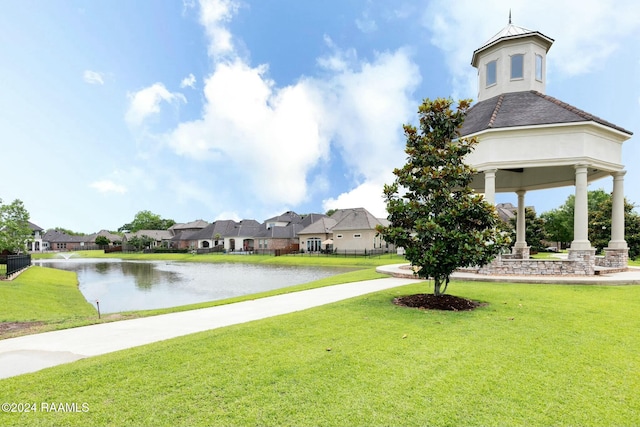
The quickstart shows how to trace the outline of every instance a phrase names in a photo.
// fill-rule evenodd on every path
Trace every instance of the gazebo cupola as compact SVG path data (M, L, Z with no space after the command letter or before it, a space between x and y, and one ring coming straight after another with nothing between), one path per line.
M473 189L484 194L488 202L495 204L495 193L514 192L518 196L517 237L513 251L514 258L529 259L529 249L525 239L524 209L526 192L566 186L575 186L574 236L568 258L581 261L574 274L593 274L596 258L588 237L588 217L587 188L589 182L608 177L613 177L613 205L611 235L604 266L626 268L628 250L624 234L624 193L623 186L625 171L622 162L622 144L631 137L632 132L545 94L546 59L553 40L541 33L513 25L509 17L509 24L473 53L471 64L478 70L478 101L468 112L460 133L462 137L475 137L479 142L474 151L464 160L478 171L472 183ZM585 264L588 269L578 271Z
M478 101L482 101L503 93L533 90L545 94L546 68L546 55L554 40L539 32L526 29L512 24L509 17L509 24L485 43L482 47L474 51L471 63L478 71Z

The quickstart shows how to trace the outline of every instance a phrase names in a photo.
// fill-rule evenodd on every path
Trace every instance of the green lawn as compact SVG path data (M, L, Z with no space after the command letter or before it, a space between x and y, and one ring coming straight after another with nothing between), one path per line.
M622 287L470 283L452 282L449 292L488 303L474 312L428 312L394 306L390 301L397 295L431 291L423 284L394 289L300 312L187 336L0 381L3 401L18 402L52 402L86 404L86 413L0 413L0 425L137 425L457 425L506 426L524 425L635 426L640 425L640 336L640 286Z
M58 322L72 320L88 316L95 316L96 310L87 302L78 289L78 284L76 274L71 272L34 266L23 272L13 280L0 282L0 322L33 321Z

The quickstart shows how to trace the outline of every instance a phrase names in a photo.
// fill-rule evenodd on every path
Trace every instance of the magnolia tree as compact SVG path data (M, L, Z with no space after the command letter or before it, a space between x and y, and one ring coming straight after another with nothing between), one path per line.
M511 239L499 229L499 219L494 207L485 201L482 195L476 193L469 187L475 171L463 162L464 157L472 151L477 142L475 138L467 139L459 138L459 129L470 106L470 100L460 101L456 111L452 111L450 99L425 100L419 108L419 128L405 124L407 162L402 168L393 170L396 178L393 184L384 186L384 193L390 226L377 228L385 240L405 249L405 255L420 278L434 278L434 295L439 296L446 292L450 276L457 268L489 263Z

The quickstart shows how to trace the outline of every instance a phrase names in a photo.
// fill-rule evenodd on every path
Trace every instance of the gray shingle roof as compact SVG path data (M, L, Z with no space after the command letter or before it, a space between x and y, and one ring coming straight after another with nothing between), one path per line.
M286 239L292 239L296 238L298 233L303 227L300 223L290 223L286 226L278 226L267 228L265 223L262 225L254 237L257 238L263 238Z
M122 236L115 234L112 233L107 230L102 230L97 233L94 233L88 236L88 240L95 243L95 239L99 236L103 236L110 240L112 242L116 241L120 241L122 240Z
M217 234L222 238L236 235L236 228L238 224L232 220L217 220L204 228L194 233L189 235L189 239L194 240L215 240Z
M331 233L331 228L337 224L336 220L325 216L319 219L301 230L297 233L302 235L311 234L326 234Z
M49 230L43 235L42 240L53 243L78 243L87 241L87 236L70 235L60 231L52 229L53 230Z
M632 132L554 98L536 91L522 91L502 94L475 104L468 112L460 132L461 136L465 136L488 129L506 128L520 126L526 126L584 122L595 122L630 135Z
M140 237L145 236L149 237L157 241L171 240L173 236L172 232L168 230L140 230L134 233L125 233L126 240L130 240L132 237L136 236Z
M33 231L44 231L44 229L43 229L37 225L29 221L27 221L30 229Z
M181 223L175 224L171 227L168 229L178 231L188 229L202 229L209 225L210 224L206 221L199 219L201 220L197 220L187 223Z
M266 220L264 221L267 222L276 222L299 223L302 219L300 215L299 216L296 212L290 211L288 211L278 216L273 217Z
M337 220L336 226L332 227L332 231L355 230L375 229L376 226L380 224L379 220L364 208L356 208L352 209L341 209L335 212L330 218Z

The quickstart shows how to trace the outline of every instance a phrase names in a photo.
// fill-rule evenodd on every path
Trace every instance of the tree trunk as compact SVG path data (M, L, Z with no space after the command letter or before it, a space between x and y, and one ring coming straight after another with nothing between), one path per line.
M434 294L435 296L439 296L443 293L441 293L441 288L443 281L441 277L437 276L435 277L434 278Z
M439 296L443 295L446 291L449 283L449 276L443 277L439 276L435 276L434 279L434 294L435 296Z

